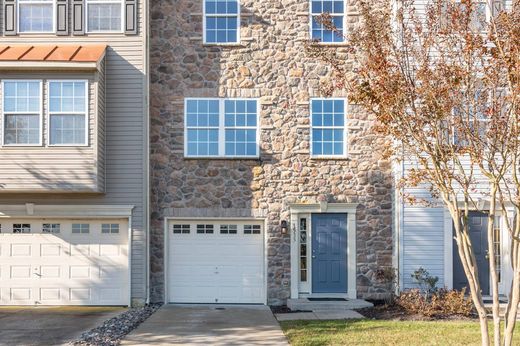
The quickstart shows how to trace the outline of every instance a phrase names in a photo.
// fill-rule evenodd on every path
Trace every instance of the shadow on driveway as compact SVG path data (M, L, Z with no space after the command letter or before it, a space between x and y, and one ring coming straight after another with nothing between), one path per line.
M82 333L101 324L107 319L114 317L127 309L120 307L68 307L0 307L0 345L10 345L45 346L65 344L75 339Z

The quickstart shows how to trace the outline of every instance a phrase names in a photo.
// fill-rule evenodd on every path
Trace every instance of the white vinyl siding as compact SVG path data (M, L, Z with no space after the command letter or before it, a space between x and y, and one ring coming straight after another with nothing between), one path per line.
M55 0L18 0L18 31L21 33L49 33L54 32L54 17L55 10L54 6Z
M87 24L87 31L91 33L101 32L99 33L110 32L122 32L123 24L123 0L86 0Z

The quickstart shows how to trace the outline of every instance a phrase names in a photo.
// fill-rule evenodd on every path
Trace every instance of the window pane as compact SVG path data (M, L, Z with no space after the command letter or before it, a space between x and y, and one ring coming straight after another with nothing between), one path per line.
M81 144L86 144L85 131L86 133L85 124L86 126L85 115L51 115L50 124L50 144L54 145Z
M238 13L239 5L237 0L205 0L205 18L206 24L205 26L206 42L211 43L232 43L238 41L238 32L239 22Z
M28 115L16 114L18 115L5 114L5 127L4 136L5 134L4 143L7 144L39 144L40 140L40 115Z
M104 3L100 2L92 2L88 4L88 31L92 32L117 31L121 31L121 12L122 6L120 2L116 1Z
M16 112L39 113L41 108L40 89L40 83L31 81L6 81L4 84L5 93L4 94L4 112L8 113L11 112Z
M20 0L19 13L19 28L20 32L51 32L53 29L53 6L52 1L35 1L32 3L24 3L27 1Z
M343 100L312 100L311 106L312 136L312 155L317 156L341 156L345 154L344 150L345 140L344 136L345 116L344 110L345 106Z

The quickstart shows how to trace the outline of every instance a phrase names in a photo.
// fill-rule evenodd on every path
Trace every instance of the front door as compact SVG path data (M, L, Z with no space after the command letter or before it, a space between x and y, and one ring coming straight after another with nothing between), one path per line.
M312 214L312 293L347 293L347 214Z
M488 255L487 226L488 219L486 214L479 212L470 212L469 217L469 229L470 237L477 262L479 279L480 284L483 295L490 295L490 287L489 283L490 279ZM469 293L469 288L468 283L459 255L456 241L454 239L453 246L453 288L459 290L465 287L467 288L467 292Z

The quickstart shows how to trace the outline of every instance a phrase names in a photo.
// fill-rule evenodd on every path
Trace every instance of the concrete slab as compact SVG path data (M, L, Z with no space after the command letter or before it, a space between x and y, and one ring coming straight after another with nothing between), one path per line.
M314 311L314 314L321 320L345 319L361 319L365 318L364 316L357 312L352 310L345 310L339 311L329 310L325 310L323 311Z
M127 309L120 307L68 307L0 307L0 345L15 345L34 346L63 345L77 338L82 333L101 324L107 319L112 318Z
M279 321L284 321L303 320L315 320L320 319L313 313L315 312L300 312L298 313L283 313L275 314L276 319Z
M234 305L230 306L214 305L165 305L124 339L120 345L144 346L149 345L288 345L287 340L268 306L240 306Z

